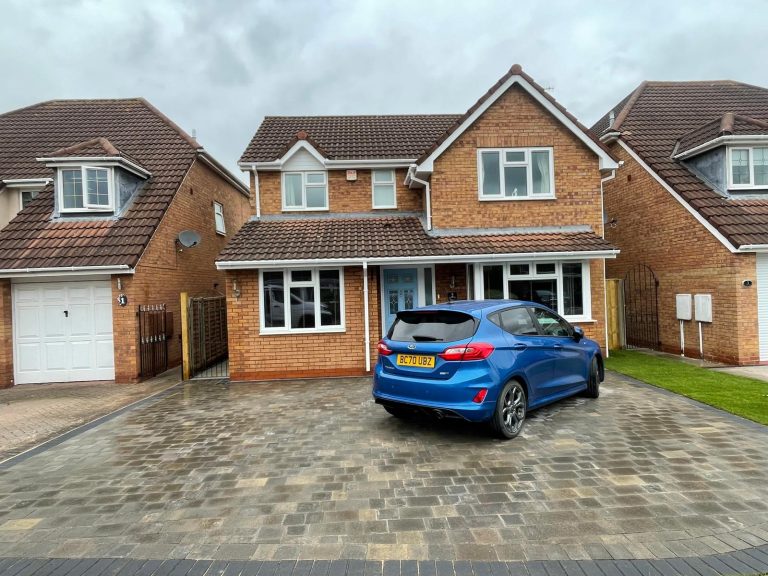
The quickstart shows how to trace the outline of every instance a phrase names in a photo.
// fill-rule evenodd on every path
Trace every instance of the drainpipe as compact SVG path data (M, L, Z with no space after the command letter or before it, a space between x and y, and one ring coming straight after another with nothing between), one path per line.
M370 345L370 334L369 311L369 298L368 275L368 262L364 260L362 264L363 272L363 305L365 341L365 366L366 372L370 372L371 368Z
M604 293L604 322L605 332L606 358L610 357L609 346L608 321L607 308L607 294L606 269L605 258L602 259L603 267ZM601 222L601 237L605 239L605 223L604 200L604 183L614 179L616 175L616 169L612 170L610 175L600 180Z
M604 200L604 192L603 187L604 183L610 181L614 179L616 175L616 169L612 170L610 175L600 180L600 189L601 211L601 228L602 232L601 237L605 238L605 223Z
M420 183L425 186L426 217L427 227L428 231L432 230L431 199L431 192L430 185L428 181L417 178L415 174L416 165L412 165L410 169L410 179L414 182Z

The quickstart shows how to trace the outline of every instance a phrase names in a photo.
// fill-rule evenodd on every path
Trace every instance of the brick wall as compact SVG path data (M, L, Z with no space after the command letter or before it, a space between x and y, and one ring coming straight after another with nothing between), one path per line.
M613 145L614 153L626 163L617 172L616 179L605 184L605 208L608 219L617 219L615 227L606 227L606 238L622 250L618 259L607 261L609 278L622 278L631 267L639 263L651 266L658 278L659 325L662 350L679 354L680 346L679 325L675 312L675 295L679 293L711 293L713 300L713 323L703 325L705 357L729 363L746 364L758 362L757 288L754 254L733 255L619 145ZM686 355L698 358L698 327L695 321L685 322ZM740 282L749 278L755 283L749 288L743 288Z
M230 379L234 381L260 380L284 378L360 375L365 374L365 337L363 321L363 284L362 267L346 267L344 271L345 311L346 332L337 333L321 333L274 335L260 335L259 284L257 271L240 271L227 273L227 288ZM380 325L378 268L372 267L368 269L369 281L369 303L371 346L371 367L376 363L376 347L380 331ZM232 284L236 281L240 294L239 298L234 297Z
M353 182L346 181L346 170L328 170L329 211L342 213L369 212L382 212L372 208L372 199L371 170L358 169L357 174L357 180ZM281 179L281 172L266 171L258 173L262 215L278 214L282 212ZM398 211L408 211L419 212L423 210L422 200L423 192L419 190L410 190L403 184L406 174L406 169L397 169L395 175L395 179ZM255 185L252 178L252 197Z
M138 327L137 308L139 304L166 304L173 317L174 326L173 335L169 342L169 367L181 363L181 324L180 293L186 291L192 296L211 295L224 292L225 276L215 269L215 258L250 215L249 199L200 161L196 161L188 173L136 269L135 275L121 275L122 291L129 297L127 307L113 306L113 318L116 358L116 382L128 382L137 380L141 371L137 338ZM198 246L179 250L174 241L180 231L189 229L199 232L203 238ZM226 226L226 236L218 235L215 230L213 201L223 203ZM112 277L113 297L118 297L117 277Z
M580 140L553 117L520 87L514 86L502 96L436 160L431 182L433 227L438 228L475 227L530 227L568 225L589 225L597 233L601 233L600 190L600 175L597 156ZM495 201L479 201L478 196L477 149L492 147L526 147L531 146L554 147L555 200Z
M10 280L6 280L0 279L0 388L4 388L12 386L14 377L13 368L12 316L11 284Z

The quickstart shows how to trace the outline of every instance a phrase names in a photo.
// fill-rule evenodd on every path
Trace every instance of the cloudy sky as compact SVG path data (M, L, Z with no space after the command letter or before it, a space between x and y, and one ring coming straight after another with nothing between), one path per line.
M765 40L767 1L637 1L585 2L568 1L350 0L123 0L0 0L0 112L48 99L144 96L189 132L195 130L202 145L232 169L264 115L463 112L515 62L519 64L587 125L593 122L644 79L735 79L768 87L768 44Z

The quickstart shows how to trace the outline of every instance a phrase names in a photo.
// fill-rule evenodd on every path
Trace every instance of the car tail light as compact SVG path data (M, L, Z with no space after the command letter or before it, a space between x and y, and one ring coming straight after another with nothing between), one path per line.
M380 340L377 347L379 355L388 356L392 354L393 352L386 344L383 340Z
M473 402L479 404L483 402L487 395L488 389L486 388L481 388L477 393L473 399Z
M485 359L494 351L494 345L487 343L478 342L448 348L443 352L437 355L447 361L469 361Z

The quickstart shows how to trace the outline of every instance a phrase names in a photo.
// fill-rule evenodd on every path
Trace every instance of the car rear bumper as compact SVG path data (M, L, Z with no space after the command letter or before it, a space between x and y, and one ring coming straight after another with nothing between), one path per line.
M441 418L459 418L473 422L489 421L492 416L498 392L498 386L489 378L488 374L474 374L468 379L460 378L458 373L448 380L436 380L416 379L385 373L378 364L374 373L373 396L376 403L396 407L408 407ZM483 403L476 403L471 400L482 388L488 388L488 393Z

